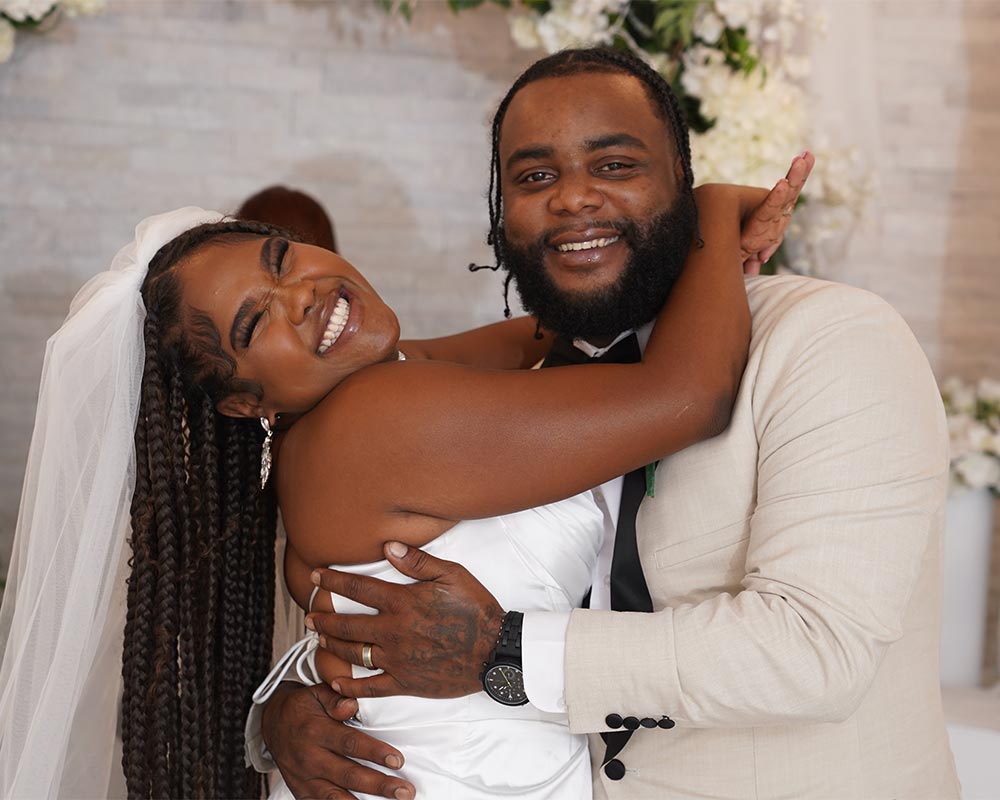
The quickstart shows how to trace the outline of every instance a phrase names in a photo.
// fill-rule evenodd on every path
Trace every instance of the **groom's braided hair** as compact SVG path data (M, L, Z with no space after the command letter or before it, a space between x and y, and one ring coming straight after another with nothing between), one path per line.
M270 667L274 600L274 543L277 510L273 489L259 490L260 449L263 433L258 421L229 419L215 412L216 401L233 390L260 392L259 386L235 378L235 362L221 347L219 333L208 318L183 308L175 267L203 245L242 236L290 236L286 231L257 223L241 221L198 226L165 245L152 260L141 292L147 309L141 404L136 432L136 485L132 503L131 565L123 657L124 694L122 704L123 764L130 798L228 798L261 796L261 777L244 766L243 727L253 691Z
M677 97L666 80L645 62L630 53L604 47L563 50L536 61L521 74L511 87L499 105L492 122L492 147L490 180L488 196L490 225L486 243L494 249L495 265L489 269L506 269L503 245L503 216L500 150L500 134L508 108L515 95L525 86L541 79L564 77L588 73L618 73L630 75L638 79L644 86L654 111L668 126L682 163L685 190L693 191L694 182L687 121ZM504 284L505 316L511 316L507 299L513 275L508 272ZM476 270L484 267L470 263L470 269Z

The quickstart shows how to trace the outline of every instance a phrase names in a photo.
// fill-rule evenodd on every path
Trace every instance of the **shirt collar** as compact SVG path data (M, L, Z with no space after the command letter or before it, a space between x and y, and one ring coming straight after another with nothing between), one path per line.
M633 333L636 334L639 342L640 348L643 352L650 337L654 322L652 321L635 330L631 329L622 332L612 341L608 345L598 348L581 338L573 338L573 345L584 353L590 358L599 358L618 343Z

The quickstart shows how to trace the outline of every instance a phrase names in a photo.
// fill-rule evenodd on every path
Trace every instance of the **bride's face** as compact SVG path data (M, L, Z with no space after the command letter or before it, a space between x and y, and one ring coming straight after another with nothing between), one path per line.
M177 267L184 305L208 317L218 331L221 348L236 361L236 378L258 383L264 392L261 398L244 391L220 400L218 410L231 416L262 416L309 411L347 376L366 366L397 357L399 326L395 315L353 266L329 250L280 238L245 235L217 240L195 251Z

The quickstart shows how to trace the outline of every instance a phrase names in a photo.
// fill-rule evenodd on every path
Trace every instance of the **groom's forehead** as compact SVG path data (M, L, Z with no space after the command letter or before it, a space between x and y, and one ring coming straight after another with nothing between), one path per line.
M649 148L674 150L672 132L650 95L650 90L635 76L624 72L593 71L541 78L525 85L512 97L500 129L500 148L506 152L528 145L555 145L582 144L610 131L626 133L644 142Z

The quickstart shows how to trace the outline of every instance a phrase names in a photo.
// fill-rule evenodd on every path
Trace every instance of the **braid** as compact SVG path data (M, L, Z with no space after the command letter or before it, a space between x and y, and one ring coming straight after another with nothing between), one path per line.
M130 574L128 580L126 624L123 653L123 682L124 692L122 708L123 768L131 796L146 794L146 729L144 716L145 706L142 685L143 677L151 672L153 598L155 593L153 569L155 557L146 534L153 526L152 498L148 469L141 466L149 463L148 440L148 413L158 413L152 408L154 400L151 396L144 404L145 413L139 416L136 435L137 469L136 485L131 508L132 528ZM143 389L146 393L158 377L158 370L149 355L148 345L144 371ZM149 344L150 314L146 322L146 339Z
M174 738L180 744L180 752L174 755L180 760L181 797L195 797L196 748L192 738L184 735L185 731L195 729L201 692L198 685L194 638L196 634L193 610L198 606L197 589L197 566L200 562L196 549L196 520L201 510L200 498L195 497L190 508L182 502L176 507L180 531L177 583L179 587L178 598L179 629L177 642L180 686L179 705L175 718L176 727ZM179 373L174 371L171 382L171 409L184 409L185 413L171 420L171 429L182 431L182 454L174 460L173 485L180 486L186 483L192 464L191 441L192 409L186 408Z
M691 158L688 124L677 97L666 80L648 64L628 52L607 48L566 49L537 61L521 74L500 103L493 119L491 131L491 158L488 200L490 227L486 242L494 250L495 266L468 265L471 271L486 268L494 270L506 269L504 248L502 172L500 158L500 134L509 105L518 92L526 85L545 78L556 78L588 73L623 73L635 77L644 85L655 112L669 127L682 164L685 191L693 191L694 179ZM508 296L511 277L509 272L504 284L505 316L510 317Z
M221 491L222 461L219 446L219 429L228 421L219 419L210 400L206 397L202 400L201 437L204 443L200 453L201 472L205 481L201 519L204 525L199 551L203 574L199 582L202 620L198 633L199 676L203 697L218 697L220 688L214 667L219 656L218 640L215 634L220 592L222 514L219 500ZM213 775L212 756L216 751L217 729L217 718L213 714L206 719L199 718L197 742L199 757L196 778L203 785L209 785Z
M132 503L132 535L133 563L129 586L123 664L124 697L123 705L128 711L123 717L123 760L130 797L149 796L153 791L154 776L150 762L153 758L155 736L150 736L155 721L150 718L153 708L147 691L153 687L145 678L154 672L153 661L157 646L155 632L157 581L158 541L149 533L157 528L154 480L157 440L162 434L166 400L160 364L151 345L155 340L156 313L149 313L145 325L146 356L143 377L141 410L137 427L137 484Z
M270 667L273 618L274 540L277 513L274 492L258 490L261 431L256 422L225 419L215 412L216 400L235 390L259 392L260 387L235 377L235 363L220 347L218 332L184 316L174 267L199 247L219 237L243 235L288 235L285 231L258 223L242 221L199 226L170 241L152 258L142 292L147 311L144 331L145 357L140 410L135 437L137 474L131 509L132 531L123 664L124 695L122 701L123 766L130 798L205 797L260 797L261 777L244 766L243 725L253 690Z

